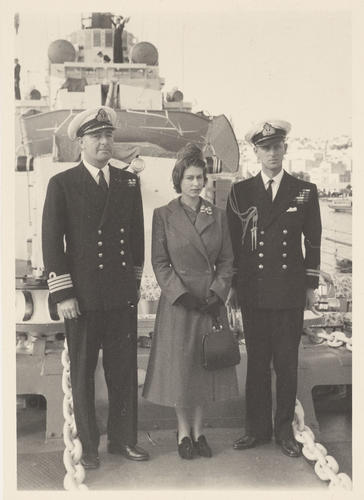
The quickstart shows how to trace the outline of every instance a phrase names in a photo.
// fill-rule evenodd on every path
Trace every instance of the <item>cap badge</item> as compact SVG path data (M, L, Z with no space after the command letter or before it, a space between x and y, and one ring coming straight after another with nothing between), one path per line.
M105 122L109 121L108 115L104 109L103 108L99 109L99 110L95 119L100 122Z
M262 135L265 136L270 136L275 134L275 129L269 123L265 123L262 130Z

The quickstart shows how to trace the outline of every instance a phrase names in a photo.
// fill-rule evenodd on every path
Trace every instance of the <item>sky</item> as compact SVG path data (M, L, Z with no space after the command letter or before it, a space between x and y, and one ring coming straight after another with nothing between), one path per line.
M127 27L139 41L145 40L155 44L159 52L160 75L166 79L165 91L177 86L184 92L185 100L192 102L194 111L202 110L214 115L224 113L232 122L238 137L242 137L252 122L272 117L282 118L292 122L292 135L331 137L340 134L351 134L351 11L335 8L335 2L318 1L309 8L298 8L296 2L261 2L262 8L257 8L254 2L244 1L207 2L203 0L178 2L160 0L147 3L127 0L116 4L103 3L103 10L132 17ZM36 80L39 73L44 71L47 65L47 47L52 40L65 37L80 27L80 12L96 10L89 2L75 10L27 10L24 6L20 10L20 27L17 37L14 29L15 53L20 60L25 84L27 77Z

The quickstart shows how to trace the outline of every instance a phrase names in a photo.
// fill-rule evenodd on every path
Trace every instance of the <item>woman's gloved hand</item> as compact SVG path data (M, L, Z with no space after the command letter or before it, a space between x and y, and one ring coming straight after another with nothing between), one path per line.
M185 293L179 297L175 303L184 307L189 310L199 310L202 304L202 301L191 294L187 292Z
M209 314L215 317L219 317L220 306L221 308L222 303L221 299L213 292L212 291L206 299L205 298L204 304L200 307L200 311L206 314Z

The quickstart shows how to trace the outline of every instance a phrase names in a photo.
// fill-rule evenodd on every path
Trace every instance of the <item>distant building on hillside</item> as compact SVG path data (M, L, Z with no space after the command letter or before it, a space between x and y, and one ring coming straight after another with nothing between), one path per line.
M318 189L333 192L339 192L345 189L350 184L352 184L352 177L351 166L349 170L343 163L334 163L326 160L321 162L319 168L310 171L310 181L317 185Z

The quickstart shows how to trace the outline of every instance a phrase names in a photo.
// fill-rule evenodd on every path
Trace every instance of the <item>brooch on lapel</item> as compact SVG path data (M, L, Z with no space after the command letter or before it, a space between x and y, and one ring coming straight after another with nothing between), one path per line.
M200 213L210 215L212 215L212 208L210 206L202 205L201 205L200 209Z
M308 188L303 188L299 193L294 199L295 204L300 205L307 203L310 195L310 189Z
M132 178L129 178L128 181L128 186L131 187L135 187L136 185L136 181L137 183L136 179Z

